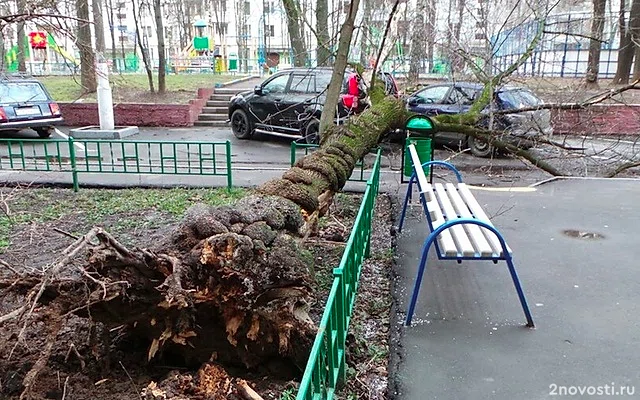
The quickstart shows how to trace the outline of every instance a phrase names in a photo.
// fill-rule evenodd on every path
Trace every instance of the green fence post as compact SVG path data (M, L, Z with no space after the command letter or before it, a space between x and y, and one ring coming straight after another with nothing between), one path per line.
M290 150L290 166L293 166L295 163L296 159L296 155L297 145L296 141L292 141L291 143Z
M73 184L73 188L74 192L78 192L79 188L78 176L76 164L75 152L74 141L73 137L69 137L68 144L69 142L69 152L70 156L71 168Z
M228 139L226 142L226 155L227 177L227 187L230 191L231 190L233 185L232 175L231 148L231 143Z

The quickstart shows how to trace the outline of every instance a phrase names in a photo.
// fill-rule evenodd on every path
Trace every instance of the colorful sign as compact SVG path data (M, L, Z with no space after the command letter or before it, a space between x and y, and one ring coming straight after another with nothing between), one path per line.
M29 41L31 48L36 49L46 49L47 45L47 34L44 32L30 32L29 35Z

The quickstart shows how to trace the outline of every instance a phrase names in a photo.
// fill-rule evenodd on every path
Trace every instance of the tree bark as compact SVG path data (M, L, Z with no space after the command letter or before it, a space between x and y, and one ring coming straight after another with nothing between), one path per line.
M17 53L18 71L22 72L26 72L26 42L25 25L24 21L17 24L17 45L18 49ZM17 0L17 11L20 13L26 11L26 0Z
M97 88L97 84L95 70L95 57L91 37L91 32L89 14L88 0L76 0L76 9L78 21L77 46L80 54L81 80L81 84L86 92L95 92Z
M110 28L111 47L112 69L113 73L118 73L117 54L115 34L115 20L114 15L113 0L108 0L108 11L107 15Z
M630 73L635 53L636 43L640 38L640 0L633 0L629 15L628 26L625 32L624 41L621 45L619 50L617 70L613 80L613 84L625 84L629 82Z
M283 5L287 16L287 26L292 49L294 53L293 56L294 66L299 67L306 66L307 54L301 22L300 8L297 0L282 0Z
M329 48L330 44L330 40L328 28L328 0L317 0L316 5L316 27L317 53L317 66L331 66L331 52Z
M355 18L358 10L359 0L351 0L348 14L340 30L340 35L332 77L328 88L324 107L321 116L319 129L321 141L324 140L323 136L326 129L333 124L335 116L335 111L339 98L349 53L351 40L353 34Z
M92 0L92 12L94 24L95 40L95 49L97 53L104 56L105 48L104 25L103 20L103 11L102 0Z
M429 20L429 15L427 12L427 0L417 0L413 28L411 43L411 58L408 78L410 82L417 82L422 68L422 64L426 55L426 41L429 39L425 27L425 17Z
M158 93L164 94L166 90L166 61L165 42L161 0L154 0L154 10L156 25L156 32L158 40Z
M132 0L132 10L135 27L136 39L139 48L141 52L143 61L148 79L149 89L151 93L155 92L153 77L149 58L148 49L144 47L140 33L140 28L138 20L139 18L138 12L136 10L136 0ZM137 10L140 11L140 8Z
M591 28L591 36L589 48L589 53L586 77L586 85L592 87L598 87L598 81L599 67L605 18L606 0L593 0L594 13Z

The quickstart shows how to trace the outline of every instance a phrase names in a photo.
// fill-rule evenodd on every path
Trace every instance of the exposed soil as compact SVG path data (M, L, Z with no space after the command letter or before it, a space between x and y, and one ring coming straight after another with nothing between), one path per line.
M35 309L25 332L24 340L19 344L16 340L23 325L14 321L2 324L0 338L0 398L17 399L23 390L22 383L25 375L38 360L49 342L54 344L46 366L39 375L32 393L34 399L162 399L154 390L160 381L185 388L192 380L204 379L196 374L197 367L183 365L167 356L147 363L148 343L138 343L115 328L109 330L99 324L90 325L87 319L71 315L62 320L63 327L53 342L49 336L46 299L44 305ZM78 194L66 189L25 188L21 189L2 188L0 194L0 229L5 229L0 241L5 240L0 257L11 268L0 267L0 279L17 278L20 273L46 270L70 243L97 225L112 233L125 245L152 248L180 222L182 212L191 204L203 201L218 203L232 201L234 196L227 198L210 197L202 190L168 193L164 196L185 200L171 202L150 200L164 192L139 190L134 194L123 191L84 189ZM348 339L347 370L349 383L337 397L342 399L386 399L389 317L390 304L389 277L393 260L391 200L385 195L379 195L376 209L370 259L364 265ZM328 214L319 221L318 233L307 240L306 247L314 255L318 298L325 299L331 284L333 268L338 266L362 197L352 194L338 194ZM246 371L227 369L231 376L244 378L265 399L293 399L299 383L295 381L282 381L269 376L252 375ZM8 296L0 288L0 317L19 307L24 299L13 295ZM324 304L314 304L310 314L317 324L322 314ZM72 279L77 272L72 264L65 268L65 277ZM199 393L185 398L209 398ZM82 264L85 256L80 256L74 263ZM120 204L123 199L129 199L130 204Z

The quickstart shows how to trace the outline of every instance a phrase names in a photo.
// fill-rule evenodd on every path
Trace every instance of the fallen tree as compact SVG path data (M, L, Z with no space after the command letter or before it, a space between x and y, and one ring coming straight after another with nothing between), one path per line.
M402 126L407 112L401 101L389 98L350 121L347 125L330 127L320 149L299 161L280 178L268 182L232 206L213 207L201 205L189 209L179 227L153 248L128 248L106 231L96 228L73 243L43 275L30 274L0 281L0 290L19 292L26 299L22 306L0 317L0 322L17 321L24 326L16 342L24 341L26 326L37 318L49 326L49 343L53 343L64 318L72 314L137 338L148 345L145 350L147 360L165 356L188 367L210 366L209 362L288 378L299 376L304 369L317 328L308 314L310 306L324 302L314 294L313 258L299 244L312 228L316 219L326 211L335 192L342 189L358 161L374 147L385 132ZM46 364L50 351L45 351L23 380L24 395L28 395L40 369ZM48 312L35 316L33 310L44 304ZM86 261L77 261L81 254L87 254Z

